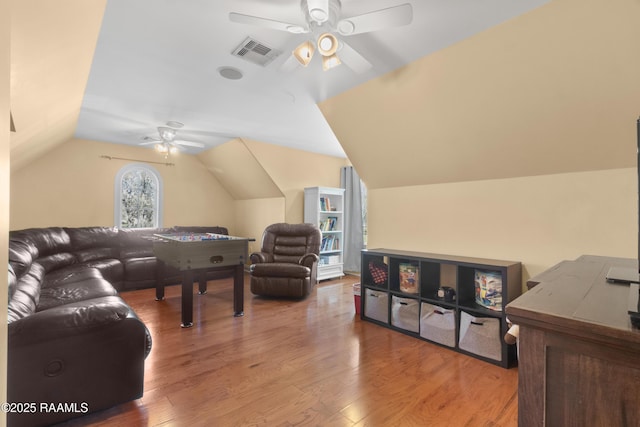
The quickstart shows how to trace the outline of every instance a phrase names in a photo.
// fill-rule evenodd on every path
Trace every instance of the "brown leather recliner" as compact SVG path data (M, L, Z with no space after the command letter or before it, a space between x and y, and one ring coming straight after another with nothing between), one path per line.
M250 278L250 286L251 292L257 295L282 297L303 298L310 294L316 282L317 270L321 240L321 232L316 225L308 223L298 224L276 223L267 227L263 233L261 251L251 254Z

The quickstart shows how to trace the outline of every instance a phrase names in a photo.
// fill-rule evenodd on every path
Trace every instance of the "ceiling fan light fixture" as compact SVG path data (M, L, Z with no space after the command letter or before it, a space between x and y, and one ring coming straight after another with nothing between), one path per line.
M172 128L168 127L158 127L158 130L161 138L165 141L173 141L173 138L174 140L176 134L176 130Z
M355 26L353 22L348 20L343 20L339 22L338 21L337 29L340 34L344 35L348 35L352 34L355 30Z
M154 146L157 152L158 151L160 153L166 153L169 151L167 145L163 143L159 143Z
M339 58L336 54L332 54L334 55L327 56L323 56L322 59L323 70L326 71L330 69L334 68L341 64L341 60Z
M183 127L184 125L183 123L176 121L169 121L165 123L167 124L166 125L172 128L178 129Z
M338 40L333 34L329 33L325 33L320 35L317 42L318 48L319 53L325 57L329 57L334 55L337 50L338 46Z
M174 146L170 146L168 150L170 154L174 154L178 153L179 150L178 147Z
M312 18L313 19L317 22L319 23L323 23L327 21L328 19L328 15L326 11L318 8L313 8L315 9L310 9L309 13Z
M319 24L323 24L329 20L329 0L307 0L306 5L310 18Z
M310 62L313 56L315 49L311 41L305 41L293 50L293 55L300 64L306 67Z

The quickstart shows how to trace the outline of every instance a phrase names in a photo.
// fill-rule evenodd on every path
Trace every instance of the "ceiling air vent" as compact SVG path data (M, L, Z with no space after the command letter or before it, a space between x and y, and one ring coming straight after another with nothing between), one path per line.
M266 66L282 53L269 47L265 44L249 37L248 37L237 47L236 47L232 53L233 55L244 59L255 64Z

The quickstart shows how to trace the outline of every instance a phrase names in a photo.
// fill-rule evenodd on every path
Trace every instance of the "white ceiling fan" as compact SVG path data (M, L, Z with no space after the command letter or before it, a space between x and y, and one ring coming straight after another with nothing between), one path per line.
M406 25L412 22L413 16L413 10L411 4L407 3L350 17L341 17L341 0L301 0L301 7L306 23L302 25L233 12L229 13L229 19L233 22L258 26L288 32L294 34L310 33L311 37L296 48L293 52L292 57L305 67L310 63L316 48L322 56L323 69L327 70L336 66L343 62L357 73L364 73L372 67L371 63L343 40L337 38L336 34L343 36L349 36L371 32L388 28Z
M154 137L146 136L142 137L143 142L138 145L154 145L158 151L167 155L176 153L183 147L188 147L203 148L206 146L202 143L182 140L175 140L178 130L184 126L182 123L175 121L170 121L166 123L166 126L157 127L159 137Z

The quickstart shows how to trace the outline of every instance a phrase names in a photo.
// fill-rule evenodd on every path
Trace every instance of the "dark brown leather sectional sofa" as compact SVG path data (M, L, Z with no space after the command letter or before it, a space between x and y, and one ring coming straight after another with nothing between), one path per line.
M177 271L167 273L167 277L157 277L157 259L153 256L152 242L145 237L157 233L180 232L209 232L229 234L225 227L175 227L167 229L123 230L107 227L64 228L52 227L11 231L9 235L9 282L7 395L9 404L8 426L29 426L48 425L141 397L143 393L144 361L151 350L151 335L142 321L117 292L155 286L156 280L164 280L166 284L179 283L180 276Z

